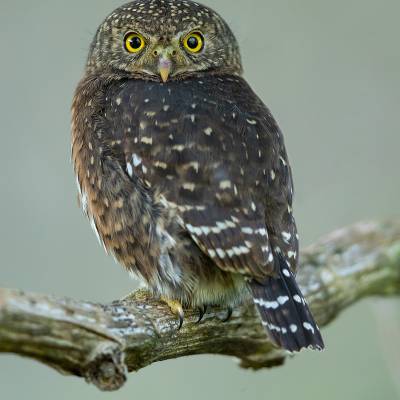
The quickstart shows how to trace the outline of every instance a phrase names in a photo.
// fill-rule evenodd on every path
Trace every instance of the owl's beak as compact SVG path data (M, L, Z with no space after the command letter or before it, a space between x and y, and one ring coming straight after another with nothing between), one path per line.
M162 81L165 83L168 79L170 75L172 67L172 61L168 58L161 57L159 61L159 71Z

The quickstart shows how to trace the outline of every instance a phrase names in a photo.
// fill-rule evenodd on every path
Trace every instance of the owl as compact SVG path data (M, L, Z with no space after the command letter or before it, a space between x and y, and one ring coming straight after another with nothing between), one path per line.
M84 74L76 90L72 108L72 157L78 185L80 202L103 248L133 275L141 280L154 296L165 301L183 322L183 307L194 307L200 309L200 320L207 305L219 305L229 310L246 301L253 301L271 341L277 346L293 352L303 348L322 349L324 345L319 329L295 280L299 256L297 231L292 211L293 188L291 171L281 131L268 109L242 77L242 64L238 44L229 26L216 12L198 3L187 0L136 0L118 8L100 25L92 42Z

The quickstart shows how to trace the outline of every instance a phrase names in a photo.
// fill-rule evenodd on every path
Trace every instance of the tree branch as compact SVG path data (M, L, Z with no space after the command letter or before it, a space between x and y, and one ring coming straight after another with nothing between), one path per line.
M200 324L196 324L198 313L187 309L185 322L181 330L177 331L178 323L165 305L150 298L146 292L139 291L122 300L105 305L35 294L25 293L16 290L0 289L0 352L10 352L33 358L49 365L61 372L82 377L103 390L117 390L124 384L128 371L136 371L155 362L189 355L210 353L235 356L240 359L242 367L255 369L281 365L287 355L284 351L274 348L268 341L253 306L247 305L235 310L232 319L225 323L220 322L227 310L213 308ZM298 280L321 327L325 326L347 307L360 299L370 296L400 295L400 220L388 223L362 223L336 231L303 252L302 263Z

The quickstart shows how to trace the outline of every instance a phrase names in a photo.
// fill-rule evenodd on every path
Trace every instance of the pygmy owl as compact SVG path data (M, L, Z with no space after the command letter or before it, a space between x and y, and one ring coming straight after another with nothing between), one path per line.
M188 0L136 0L117 9L101 24L91 45L84 76L77 87L72 108L72 156L78 184L80 201L100 242L127 270L144 282L153 295L163 299L182 317L182 306L203 308L207 305L222 305L229 309L249 299L253 300L272 342L290 351L297 351L305 347L320 349L324 347L321 335L294 277L298 261L298 237L292 211L292 176L281 132L270 112L242 77L242 64L237 42L227 23L214 10Z

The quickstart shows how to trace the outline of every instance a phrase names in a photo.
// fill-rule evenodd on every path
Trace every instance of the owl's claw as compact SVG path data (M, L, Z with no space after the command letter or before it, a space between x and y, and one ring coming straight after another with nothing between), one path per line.
M207 305L203 305L203 306L198 308L199 312L199 317L197 321L197 323L200 323L202 320L204 316L207 311Z
M184 316L183 309L181 313L180 311L178 316L179 320L178 330L177 328L178 332L182 327L184 319Z
M223 322L227 322L231 319L233 312L233 308L231 307L229 307L227 313L226 317L221 321Z
M182 305L178 300L174 300L162 297L161 298L162 301L167 304L173 314L178 317L179 321L178 330L180 330L183 324L184 318L184 313Z

